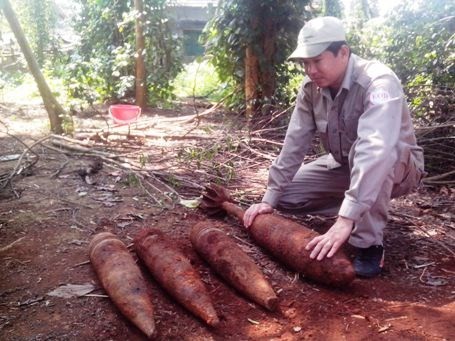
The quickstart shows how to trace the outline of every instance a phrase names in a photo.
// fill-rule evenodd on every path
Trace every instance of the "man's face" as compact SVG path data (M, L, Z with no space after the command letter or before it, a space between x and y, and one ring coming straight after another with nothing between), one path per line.
M310 58L306 58L299 60L304 67L306 74L315 82L318 87L325 88L329 87L330 88L337 89L341 86L347 66L349 55L349 48L346 46L342 46L336 57L331 51L325 51L316 57Z

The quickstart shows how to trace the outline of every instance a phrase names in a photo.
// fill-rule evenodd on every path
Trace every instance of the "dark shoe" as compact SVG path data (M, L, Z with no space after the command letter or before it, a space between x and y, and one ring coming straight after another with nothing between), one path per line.
M384 261L384 250L383 246L379 245L374 245L367 248L358 248L356 257L354 259L353 263L356 274L360 277L373 278L381 273Z

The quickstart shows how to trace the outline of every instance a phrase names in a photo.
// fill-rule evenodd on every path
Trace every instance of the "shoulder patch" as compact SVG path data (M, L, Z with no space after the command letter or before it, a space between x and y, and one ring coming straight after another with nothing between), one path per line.
M378 89L371 92L370 96L370 100L372 103L373 104L381 104L390 100L391 96L390 96L389 92L383 89Z

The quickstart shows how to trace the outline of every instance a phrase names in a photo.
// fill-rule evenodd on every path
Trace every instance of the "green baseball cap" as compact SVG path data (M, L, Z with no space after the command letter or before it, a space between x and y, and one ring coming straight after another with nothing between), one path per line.
M327 49L332 42L341 41L346 41L345 31L341 20L335 17L325 16L327 17L321 17L315 18L307 22L300 31L297 42L297 47L288 59L296 59L316 57Z

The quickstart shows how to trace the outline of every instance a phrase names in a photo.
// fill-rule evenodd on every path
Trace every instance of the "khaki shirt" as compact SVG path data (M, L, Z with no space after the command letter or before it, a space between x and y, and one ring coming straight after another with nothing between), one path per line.
M409 164L410 154L416 165L423 173L423 150L417 145L409 111L400 82L395 74L386 66L378 62L367 61L351 53L344 79L337 95L332 99L328 88L319 88L308 77L303 81L289 125L281 152L270 168L267 190L262 201L269 203L272 207L276 206L283 189L292 179L301 165L311 144L314 133L318 132L325 148L333 157L333 162L327 166L332 169L342 164L349 164L351 181L339 211L339 215L357 220L373 205L383 183L398 162Z

